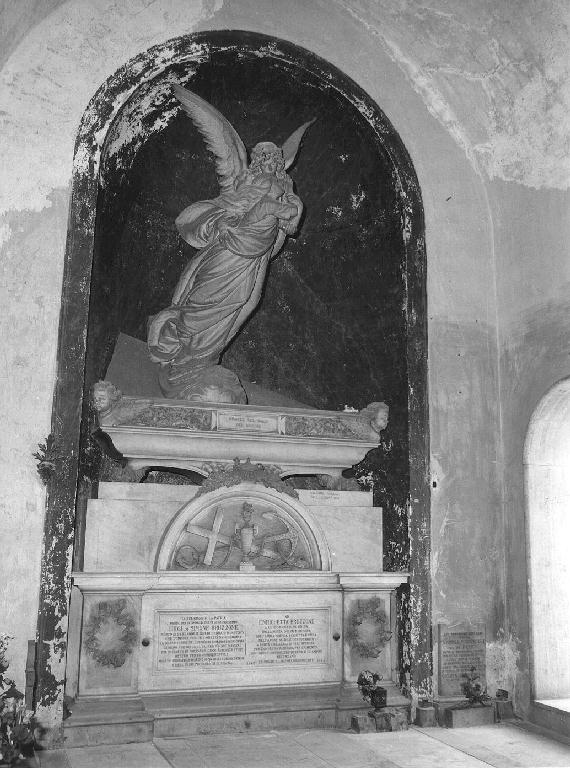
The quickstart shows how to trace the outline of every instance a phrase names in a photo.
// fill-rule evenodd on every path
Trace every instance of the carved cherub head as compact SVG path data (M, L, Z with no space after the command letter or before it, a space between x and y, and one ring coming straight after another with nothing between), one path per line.
M360 416L365 418L375 432L379 433L387 427L389 414L389 406L383 402L375 402L370 404L360 412Z
M111 382L100 380L93 385L92 390L92 400L95 410L101 415L107 413L122 396L121 391L116 388Z
M251 152L251 161L248 169L255 174L262 173L268 173L280 176L284 174L285 163L282 149L272 142L260 142L254 146Z

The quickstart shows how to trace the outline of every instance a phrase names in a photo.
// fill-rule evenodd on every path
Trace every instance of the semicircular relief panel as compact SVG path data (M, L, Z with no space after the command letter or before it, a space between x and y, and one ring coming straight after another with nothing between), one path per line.
M322 535L314 531L315 523L306 518L300 503L266 489L229 491L225 488L194 500L177 513L165 535L157 560L158 570L200 571L215 570L240 571L276 571L327 570L326 543L317 541Z

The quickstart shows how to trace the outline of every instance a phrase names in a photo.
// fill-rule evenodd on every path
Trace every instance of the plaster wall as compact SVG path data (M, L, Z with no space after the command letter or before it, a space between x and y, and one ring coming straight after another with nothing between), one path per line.
M528 568L526 502L524 490L523 457L524 444L531 417L537 405L555 383L570 375L570 347L567 330L570 307L568 292L570 281L570 195L569 191L549 189L536 190L495 181L490 187L491 203L495 213L498 299L501 331L500 348L501 364L500 368L504 439L504 496L506 584L509 597L507 624L511 639L515 639L519 660L519 687L526 692L523 702L529 697L529 624L527 588Z
M416 169L424 199L428 264L429 393L432 464L432 560L434 621L485 621L495 642L504 636L504 573L500 469L502 456L494 231L498 216L488 199L487 178L499 166L503 176L509 176L509 163L482 164L473 144L485 145L494 126L482 119L519 84L516 78L489 94L493 78L474 76L473 59L483 55L482 48L465 46L465 25L475 31L481 20L477 14L469 16L470 2L458 3L455 16L448 9L413 11L414 3L288 2L286 7L276 0L163 0L153 3L68 0L24 35L18 27L20 42L2 67L2 105L6 146L0 205L1 212L3 337L12 340L4 349L4 412L2 498L8 542L22 542L24 552L0 563L0 580L3 585L2 628L16 636L12 649L12 674L22 681L26 640L34 635L43 517L43 495L30 454L49 431L69 186L74 139L85 107L102 82L135 54L169 38L201 29L242 29L274 35L310 49L354 79L380 105L401 136ZM519 123L494 143L507 153L523 128ZM508 229L499 229L508 261L520 246L519 235L510 243ZM515 184L508 183L503 204L516 208ZM485 159L499 160L492 143ZM54 653L54 664L62 664L61 654ZM436 46L442 34L449 44ZM548 183L548 167L540 183Z

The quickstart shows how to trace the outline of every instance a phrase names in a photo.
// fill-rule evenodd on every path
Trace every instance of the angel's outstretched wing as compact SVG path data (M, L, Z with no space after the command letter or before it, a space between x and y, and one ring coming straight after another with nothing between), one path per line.
M238 134L226 118L216 109L203 99L192 92L178 85L174 85L173 89L176 97L197 128L204 138L208 149L216 158L216 170L221 192L233 191L233 182L237 175L247 167L247 155L245 147Z
M285 170L289 169L293 163L298 152L302 138L306 130L315 122L316 118L313 119L305 123L293 132L283 145L282 149L285 166Z

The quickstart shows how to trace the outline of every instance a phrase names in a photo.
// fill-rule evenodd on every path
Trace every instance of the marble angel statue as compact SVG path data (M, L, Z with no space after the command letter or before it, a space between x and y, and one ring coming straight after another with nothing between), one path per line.
M196 202L184 209L176 219L176 226L183 239L198 250L185 269L176 286L171 305L149 319L148 345L151 359L160 364L159 376L161 388L166 397L206 402L246 402L246 397L237 375L219 364L222 354L259 302L268 264L280 251L288 235L296 233L302 213L302 202L293 190L293 183L286 171L293 163L305 131L313 121L302 124L280 148L272 142L259 142L252 150L249 165L245 147L237 132L218 110L195 94L179 86L174 86L175 95L205 140L209 150L215 157L220 193L215 199Z

